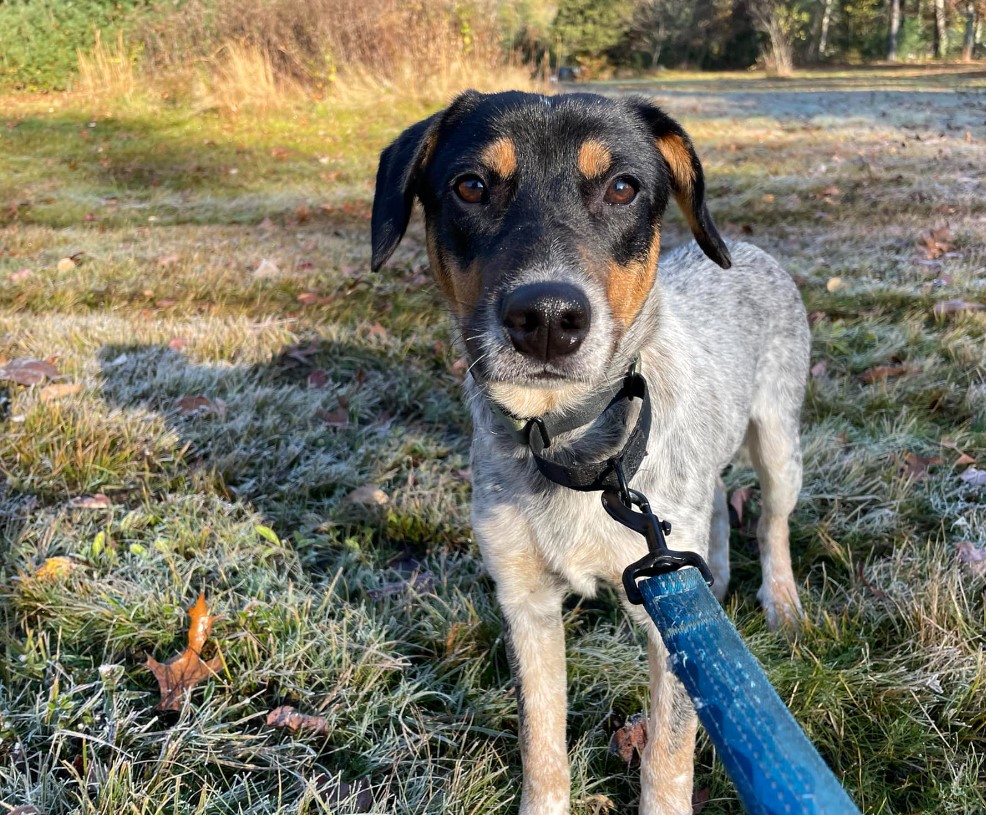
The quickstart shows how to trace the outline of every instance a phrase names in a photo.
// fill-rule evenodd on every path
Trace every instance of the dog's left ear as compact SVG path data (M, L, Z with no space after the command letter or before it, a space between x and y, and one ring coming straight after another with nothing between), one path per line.
M672 190L698 244L709 258L725 269L731 266L730 254L711 217L705 203L705 187L703 171L690 139L682 127L648 99L634 96L630 101L631 106L650 128L656 147L668 168Z

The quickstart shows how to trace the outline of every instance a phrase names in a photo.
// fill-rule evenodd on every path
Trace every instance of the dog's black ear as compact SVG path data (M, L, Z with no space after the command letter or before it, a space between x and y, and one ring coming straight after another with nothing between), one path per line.
M437 143L439 129L476 104L483 94L468 89L455 98L449 107L410 127L382 152L377 174L371 221L371 235L372 247L371 268L375 272L386 262L402 239L409 222L420 178Z
M641 97L631 98L630 103L650 128L656 147L668 168L672 190L697 242L707 256L724 269L731 266L730 254L709 213L705 201L705 187L703 171L690 139L682 127L648 99Z
M371 220L372 251L371 266L376 272L391 255L404 235L410 219L415 195L417 179L434 145L436 126L442 116L440 112L408 128L382 152L377 173Z

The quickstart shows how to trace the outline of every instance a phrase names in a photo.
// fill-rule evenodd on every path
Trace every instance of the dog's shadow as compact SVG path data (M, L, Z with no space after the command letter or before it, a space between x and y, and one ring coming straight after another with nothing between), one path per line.
M436 352L434 359L410 362L361 344L316 338L283 349L268 361L252 364L197 363L187 351L160 344L106 345L99 352L104 400L116 408L154 413L166 423L172 449L177 453L173 477L194 480L181 489L210 489L256 510L269 525L283 532L324 530L342 525L363 528L377 520L372 534L387 534L387 526L407 527L400 503L388 505L386 512L373 511L374 501L344 501L355 488L413 478L413 470L422 460L461 459L463 469L468 447L468 424L455 381ZM450 531L429 527L427 512L415 520L416 538L442 540ZM436 510L430 514L436 525L447 524Z

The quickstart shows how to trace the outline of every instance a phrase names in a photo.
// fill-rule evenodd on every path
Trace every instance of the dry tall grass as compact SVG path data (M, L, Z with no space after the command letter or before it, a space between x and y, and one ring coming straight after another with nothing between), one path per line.
M428 101L443 98L464 86L487 90L530 85L530 71L512 59L502 40L495 0L480 0L467 6L452 0L406 3L396 0L216 0L210 3L192 0L169 16L147 25L141 33L145 69L153 76L184 79L203 103L235 111L245 105L262 108L280 105L305 93L356 101L392 94Z
M89 53L78 51L78 77L77 90L88 95L105 95L115 97L130 97L137 87L138 81L132 56L125 46L122 33L117 36L116 44L108 47L103 44L99 31L97 31L95 45Z

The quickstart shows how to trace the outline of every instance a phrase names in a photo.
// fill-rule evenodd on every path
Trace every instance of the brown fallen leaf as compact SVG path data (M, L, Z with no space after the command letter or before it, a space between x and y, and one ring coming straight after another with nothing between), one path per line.
M952 236L950 228L947 224L944 226L928 230L920 235L917 242L919 248L924 254L926 259L934 260L951 251L952 247Z
M196 414L215 414L221 417L225 415L227 409L227 405L224 400L220 399L212 400L202 395L194 396L185 396L178 400L177 406L181 415L186 416Z
M889 365L887 366L877 366L869 368L861 374L861 378L864 383L869 384L900 376L908 373L908 367L904 365Z
M28 268L23 268L9 274L8 279L11 283L18 283L30 279L33 275L33 271Z
M316 412L316 416L329 427L336 428L344 428L349 426L348 409L341 407L333 411L328 411L320 410Z
M85 496L78 496L71 499L69 503L73 508L88 509L104 509L112 506L112 500L106 495L102 493Z
M47 581L55 581L70 574L77 568L79 564L70 558L62 556L54 556L46 559L44 563L35 571L34 577L40 580Z
M973 464L976 462L975 458L965 453L961 453L958 459L955 461L953 466L965 466Z
M939 318L960 313L984 310L985 306L980 303L966 301L959 299L943 301L935 303L932 309L933 315Z
M986 470L977 469L975 466L970 466L958 476L961 480L973 486L986 486Z
M367 484L355 489L346 496L345 500L350 503L365 505L385 505L390 501L389 496L383 490L376 486L371 484Z
M81 391L82 387L81 383L59 383L45 386L38 391L39 398L43 401L53 401L73 395Z
M826 284L826 288L829 293L833 293L839 289L843 287L843 281L841 277L833 277L828 280Z
M33 358L20 358L8 362L0 367L0 381L5 380L11 381L24 386L32 386L40 383L47 379L56 379L61 378L57 368L50 362Z
M184 351L186 348L186 340L180 337L176 337L169 341L168 346L169 349L180 352Z
M222 659L218 655L207 662L202 660L200 655L214 623L219 617L209 615L204 594L200 594L196 603L190 610L190 624L188 634L188 646L181 654L163 663L158 662L148 655L146 667L152 672L159 683L161 699L154 709L160 711L179 711L185 694L204 680L218 673L222 665Z
M607 815L616 811L616 803L610 798L601 794L594 794L583 799L581 803L583 804L586 815Z
M900 470L902 475L913 480L921 480L927 477L929 467L943 463L941 457L921 457L908 451L903 457L900 463Z
M342 780L341 775L334 776L323 773L318 776L311 782L325 802L332 805L347 804L347 810L361 813L372 811L374 804L369 778L363 778L351 783Z
M330 378L327 372L323 369L318 368L312 371L307 378L307 384L309 388L316 389L325 387L329 383Z
M315 735L326 735L329 731L329 721L323 717L299 713L294 707L284 705L276 708L269 712L266 721L267 726L279 729L287 729L293 732L305 731Z
M315 292L303 292L296 296L297 301L305 305L314 305L318 303L321 297Z
M76 268L77 264L71 257L63 257L57 263L56 268L59 273L66 273Z
M648 741L647 724L647 717L641 712L630 717L623 726L613 733L609 746L609 753L618 757L632 767L639 766L640 756Z
M751 486L746 486L736 490L730 495L729 502L735 513L736 517L737 526L742 527L745 503L750 500L754 493L754 488Z
M460 378L464 377L470 368L468 362L464 357L460 357L451 364L450 369L454 375Z
M692 807L693 815L699 815L705 808L711 798L710 790L707 788L699 788L694 791L692 801Z
M986 549L978 547L970 541L961 541L956 544L956 548L958 552L958 559L960 563L967 564L974 575L978 577L986 577Z
M828 363L827 360L823 359L813 365L810 370L810 375L814 378L821 378L825 376L827 372Z

